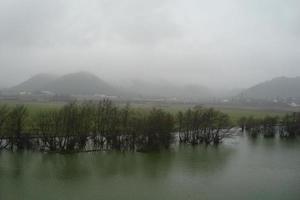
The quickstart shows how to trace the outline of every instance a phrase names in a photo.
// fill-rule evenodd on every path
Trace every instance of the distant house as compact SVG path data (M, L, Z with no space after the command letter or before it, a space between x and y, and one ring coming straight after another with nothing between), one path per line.
M56 94L54 92L48 91L41 91L41 94L45 95L54 96Z
M33 93L25 91L21 91L20 93L19 91L19 95L31 95Z
M299 107L299 105L294 102L291 103L287 105L290 105L288 106L295 107Z

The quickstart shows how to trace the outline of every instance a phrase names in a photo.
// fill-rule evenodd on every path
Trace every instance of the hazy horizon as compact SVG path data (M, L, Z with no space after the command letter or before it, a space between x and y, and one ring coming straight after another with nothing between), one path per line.
M295 0L253 0L243 1L233 0L223 1L219 0L207 1L188 0L183 2L178 0L144 1L133 0L129 1L99 1L93 0L85 2L81 1L46 1L26 0L22 1L10 0L1 0L0 5L0 63L0 87L7 87L15 85L39 73L65 74L80 71L88 71L107 81L117 83L135 79L149 81L159 80L179 84L194 84L206 86L212 88L246 88L267 80L280 76L296 77L300 75L300 47L300 2Z
M13 87L23 83L36 76L41 74L50 75L59 78L63 76L68 75L79 73L88 73L92 74L96 76L102 80L116 87L123 87L127 88L134 85L139 84L145 84L154 86L165 85L177 87L183 86L197 86L206 88L216 92L221 92L221 90L229 91L230 90L235 91L240 91L244 89L250 88L264 82L283 77L288 78L296 78L300 76L279 76L271 78L267 80L262 80L246 87L238 87L240 86L232 87L226 87L218 86L212 87L209 85L202 84L193 82L189 82L179 83L174 82L159 78L149 79L145 80L141 78L123 79L118 80L106 79L100 76L95 73L89 71L79 70L81 71L77 71L62 73L51 73L43 72L35 74L29 76L24 79L20 80L13 84L4 86L0 85L0 89L3 89Z

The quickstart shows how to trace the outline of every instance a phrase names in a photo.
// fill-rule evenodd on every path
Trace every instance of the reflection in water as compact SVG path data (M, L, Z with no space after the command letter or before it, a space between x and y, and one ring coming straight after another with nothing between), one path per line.
M65 155L57 154L48 154L32 153L28 152L15 154L16 153L7 153L7 157L5 162L7 166L12 166L14 167L9 169L10 173L5 173L6 176L10 174L15 178L19 178L25 174L24 170L30 171L28 165L30 162L33 166L33 175L40 179L47 179L50 177L65 180L89 178L93 172L102 178L107 178L117 176L124 176L141 175L150 178L163 177L168 175L174 167L187 168L193 173L210 172L212 173L225 165L229 157L233 152L233 150L229 148L210 146L200 146L194 147L187 145L180 145L174 150L149 153L133 153L129 152L125 153L117 152L105 152L87 153L69 154Z
M22 179L26 170L30 164L31 160L32 160L32 156L27 152L19 151L21 152L13 152L15 153L9 152L1 152L0 155L0 163L1 161L0 170L0 177L3 176L8 176L13 179L19 180L23 180Z
M192 147L193 146L184 145L180 145L178 150L179 154L176 154L178 160L184 165L186 165L182 167L189 169L188 172L193 173L203 173L207 174L209 173L213 173L222 169L226 164L230 157L234 152L232 148L227 148L223 146L208 146L204 145Z
M173 161L174 156L170 152L150 153L146 154L142 153L122 153L112 152L104 155L98 156L96 154L90 155L95 159L92 159L94 162L90 164L95 167L95 171L101 176L107 177L112 176L123 176L142 175L146 177L153 178L160 176L165 176L167 171L169 171Z
M84 159L85 158L81 159L80 154L70 154L66 155L52 154L43 154L39 160L39 164L36 165L37 167L35 171L38 173L40 178L46 178L44 179L48 178L44 176L45 171L47 171L48 175L56 177L57 179L68 180L84 178L89 176L89 172L88 165L87 166Z
M11 176L16 179L20 179L20 181L23 177L24 169L25 166L23 165L25 157L26 157L25 153L19 152L15 154L11 156L10 155L10 160L9 162L11 163L10 166L14 166L11 170Z

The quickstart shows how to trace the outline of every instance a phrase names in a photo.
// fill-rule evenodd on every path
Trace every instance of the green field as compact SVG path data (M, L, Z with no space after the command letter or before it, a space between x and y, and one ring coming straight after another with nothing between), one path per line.
M235 122L241 117L246 116L244 117L252 116L256 118L262 118L266 116L277 116L281 117L285 115L285 114L289 112L283 111L279 111L265 110L261 110L245 108L216 108L219 110L223 112L228 114L231 118L233 122Z
M256 118L262 118L268 115L271 116L277 116L281 117L290 112L291 111L279 110L268 110L268 109L245 107L246 108L240 107L232 107L212 106L208 106L204 105L203 107L212 107L225 113L229 115L232 121L235 122L241 117L246 116L244 117L252 116ZM161 108L174 114L178 112L179 111L183 111L188 109L194 107L194 105L188 104L156 104L146 103L144 104L132 104L133 107L136 107L140 109L150 109L153 107Z
M0 106L2 105L6 105L9 107L13 107L17 105L25 105L27 108L30 115L35 114L42 110L47 110L56 109L61 107L66 103L58 102L26 102L8 101L0 101Z
M233 122L236 122L239 118L243 116L247 117L248 116L252 116L258 118L262 118L268 115L273 116L282 116L289 112L285 110L279 111L281 110L270 110L261 108L237 107L229 107L215 106L203 105L203 107L213 107L216 109L228 114ZM181 104L175 103L177 104L167 103L156 103L143 102L139 103L130 103L130 106L139 110L149 110L153 108L153 107L162 109L171 113L175 114L179 111L184 111L195 106L196 105L190 104ZM45 110L54 109L62 107L66 103L60 102L27 102L5 101L0 101L0 105L14 106L20 104L25 105L28 109L30 115L33 115L37 113L41 110ZM120 107L126 104L124 103L120 103Z

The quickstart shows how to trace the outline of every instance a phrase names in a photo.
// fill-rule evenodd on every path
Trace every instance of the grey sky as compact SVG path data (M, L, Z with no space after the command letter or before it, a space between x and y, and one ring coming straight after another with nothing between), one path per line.
M300 76L300 0L294 0L150 0L91 0L87 1L63 0L0 0L0 86L8 86L24 80L37 73L45 72L60 74L83 70L93 72L104 79L120 82L127 79L166 80L171 82L204 84L214 87L247 87L260 81L278 76Z

